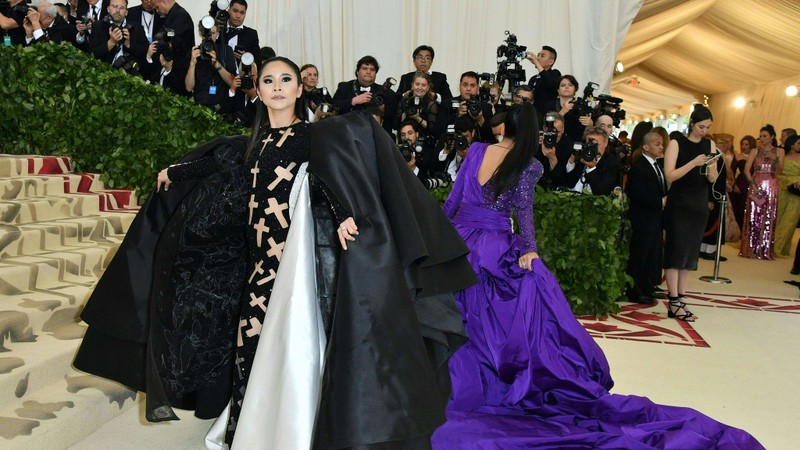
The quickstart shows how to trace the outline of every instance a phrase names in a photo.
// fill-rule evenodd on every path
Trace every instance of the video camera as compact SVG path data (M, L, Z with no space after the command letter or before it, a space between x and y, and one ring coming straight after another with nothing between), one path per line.
M574 99L573 101L574 105L573 109L580 116L590 116L594 113L595 105L594 90L600 86L597 83L589 82L583 92L583 97Z
M595 116L606 115L610 116L613 120L614 127L619 127L620 122L626 119L626 110L621 109L620 105L623 101L623 99L615 97L605 94L597 95L598 105L596 109Z
M525 83L526 77L525 71L521 65L521 61L525 59L527 55L527 46L521 46L517 44L517 36L506 29L504 43L497 47L497 79L502 91L507 79L509 82L509 93L520 84Z

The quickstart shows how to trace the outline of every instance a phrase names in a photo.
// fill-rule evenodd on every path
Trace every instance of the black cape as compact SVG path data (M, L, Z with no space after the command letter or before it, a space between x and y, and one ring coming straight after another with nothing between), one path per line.
M367 114L353 113L312 124L309 171L320 180L346 209L352 212L360 231L355 243L336 257L335 281L324 283L336 291L315 435L314 448L381 447L418 448L429 445L429 435L445 421L444 411L449 392L448 358L466 339L460 315L450 293L477 282L465 256L468 250L435 201L407 167L390 138ZM76 368L108 378L148 393L147 415L150 420L172 419L168 406L195 409L199 418L213 417L221 412L229 398L230 372L223 370L185 390L171 381L192 379L191 359L181 356L207 351L203 342L191 342L199 348L174 349L172 340L164 338L164 318L174 316L176 303L169 296L177 282L170 262L184 257L176 240L182 230L194 226L211 202L205 201L219 191L243 189L240 158L225 174L173 184L167 193L154 194L138 215L119 250L87 304L81 317L90 325L75 361ZM242 157L245 145L244 138L223 138L192 151L182 161L193 160L211 152ZM230 345L239 308L228 303L239 300L245 273L229 277L228 300L215 299L225 311L220 324L232 319ZM180 322L181 328L204 327L203 321ZM216 354L229 366L232 352ZM235 223L228 229L218 229L238 238ZM320 236L335 233L335 229L315 230ZM230 257L231 274L240 270ZM165 380L172 370L186 372ZM208 181L217 176L216 186ZM228 201L233 208L239 200Z

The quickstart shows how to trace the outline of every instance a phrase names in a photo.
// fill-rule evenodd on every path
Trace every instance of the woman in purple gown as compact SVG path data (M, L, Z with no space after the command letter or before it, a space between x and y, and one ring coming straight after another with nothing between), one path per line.
M467 256L480 282L456 295L470 340L450 360L452 387L447 423L436 431L431 442L436 449L595 448L635 449L658 448L704 449L713 448L763 448L753 437L739 429L729 427L688 408L657 405L643 397L609 394L613 383L604 353L573 316L558 282L538 257L532 215L534 186L544 170L535 157L537 131L533 106L524 103L508 112L503 143L492 145L473 143L444 209L472 252ZM511 233L511 211L516 211L520 235Z

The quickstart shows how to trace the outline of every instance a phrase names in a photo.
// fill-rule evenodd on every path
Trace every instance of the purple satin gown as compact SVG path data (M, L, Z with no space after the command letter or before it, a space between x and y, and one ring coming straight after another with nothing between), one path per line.
M746 432L722 424L689 408L658 405L643 397L609 394L613 383L606 358L599 347L575 318L557 281L540 260L534 260L532 272L519 268L518 259L524 253L536 250L532 211L534 186L544 170L536 159L524 170L516 187L503 193L496 201L489 182L486 187L479 184L477 174L487 148L486 144L472 144L444 210L471 250L468 257L479 279L479 284L455 294L470 340L455 353L450 362L452 392L447 412L447 422L434 433L432 442L435 449L603 448L608 449L759 449L763 447ZM519 235L512 234L510 220L511 210L516 210L520 231Z

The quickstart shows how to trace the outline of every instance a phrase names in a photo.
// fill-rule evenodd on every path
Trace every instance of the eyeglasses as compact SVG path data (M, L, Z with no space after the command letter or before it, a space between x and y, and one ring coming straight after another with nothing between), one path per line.
M432 57L428 56L418 55L414 58L417 60L422 61L431 61L432 59Z

